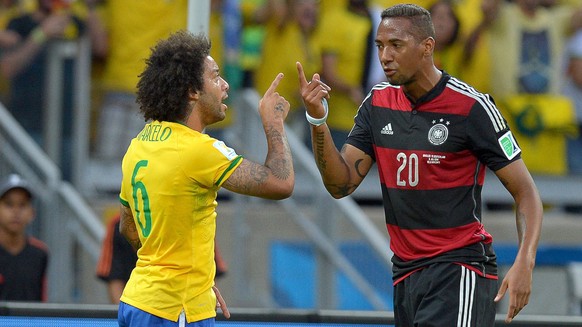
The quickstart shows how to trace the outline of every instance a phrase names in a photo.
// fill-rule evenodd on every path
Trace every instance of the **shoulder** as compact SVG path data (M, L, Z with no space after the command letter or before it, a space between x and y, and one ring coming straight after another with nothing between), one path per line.
M403 92L400 86L396 86L391 84L387 82L381 82L372 87L371 91L368 94L364 100L364 106L369 104L375 106L395 109L401 101L403 99L405 99Z
M42 255L48 255L48 246L42 241L32 236L28 236L28 247L34 252L38 253Z
M489 94L483 93L479 91L469 84L457 78L451 76L447 81L446 88L451 91L460 98L464 98L466 101L475 102L478 106L485 107L494 107L495 105L493 99Z

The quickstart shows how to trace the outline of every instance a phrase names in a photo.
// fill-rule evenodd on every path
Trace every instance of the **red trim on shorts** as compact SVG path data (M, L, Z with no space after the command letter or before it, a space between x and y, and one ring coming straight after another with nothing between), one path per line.
M497 275L487 274L483 274L483 272L475 267L464 263L456 262L454 263L461 266L462 266L478 274L479 276L487 278L487 279L498 280L498 276Z
M393 286L394 286L402 281L414 273L425 268L426 267L421 267L419 268L414 270L406 274L400 278L393 282Z

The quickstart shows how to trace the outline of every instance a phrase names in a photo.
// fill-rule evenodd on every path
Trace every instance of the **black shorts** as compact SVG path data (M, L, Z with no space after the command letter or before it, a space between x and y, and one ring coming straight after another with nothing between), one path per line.
M395 327L440 327L444 326L475 327L485 327L494 326L496 313L494 299L497 293L498 284L496 280L484 278L463 266L452 263L437 263L429 266L412 274L397 284L394 289L394 301Z

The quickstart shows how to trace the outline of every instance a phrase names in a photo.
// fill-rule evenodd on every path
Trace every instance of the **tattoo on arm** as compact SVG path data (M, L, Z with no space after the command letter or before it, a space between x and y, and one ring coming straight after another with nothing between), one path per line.
M286 180L291 177L292 163L289 146L286 139L279 130L271 126L265 129L265 131L268 141L270 139L271 149L265 163L266 166L271 169L272 174L277 178L281 180ZM278 110L282 110L282 104L281 108Z
M122 233L135 250L138 250L142 245L139 236L137 228L131 214L128 214L126 210L123 210L122 214L123 216L121 220L122 225L121 228L124 232Z
M327 185L328 188L332 194L342 196L346 196L352 193L357 187L357 185L353 184L343 184L339 185L338 184L334 185Z
M354 166L355 170L358 175L359 176L363 178L367 175L366 174L360 171L359 167L360 165L363 161L363 159L358 159L354 164Z
M249 160L245 160L224 183L223 186L228 189L236 191L243 194L251 194L253 190L265 182L268 178L269 174L267 168L253 162Z
M315 136L315 152L314 152L316 157L315 160L320 172L325 172L327 168L327 163L324 157L324 146L325 144L324 139L324 135L326 135L322 132L317 132Z

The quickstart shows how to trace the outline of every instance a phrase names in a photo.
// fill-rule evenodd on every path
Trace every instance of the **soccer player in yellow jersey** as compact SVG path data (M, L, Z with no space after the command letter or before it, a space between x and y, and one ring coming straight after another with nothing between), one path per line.
M206 126L225 119L227 107L223 102L228 96L229 85L221 76L215 60L209 55L210 43L205 36L180 31L155 45L138 82L137 100L147 124L132 141L122 161L121 210L120 231L138 251L138 260L121 297L118 319L120 326L214 326L217 306L229 317L228 309L214 284L215 267L214 258L214 244L216 221L217 192L220 186L237 193L272 199L282 199L290 196L293 190L295 177L284 125L289 109L289 102L275 91L284 74L278 75L259 103L259 111L266 136L268 151L264 165L243 158L221 141L213 138L203 132Z

